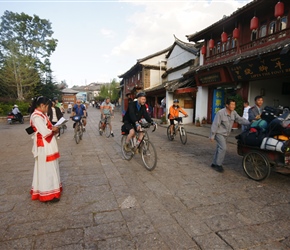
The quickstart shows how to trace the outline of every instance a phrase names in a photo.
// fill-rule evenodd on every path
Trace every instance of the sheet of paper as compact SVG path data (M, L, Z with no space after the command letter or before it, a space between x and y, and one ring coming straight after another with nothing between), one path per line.
M59 118L59 121L53 126L59 126L67 122L68 120L63 117L62 116L60 120Z

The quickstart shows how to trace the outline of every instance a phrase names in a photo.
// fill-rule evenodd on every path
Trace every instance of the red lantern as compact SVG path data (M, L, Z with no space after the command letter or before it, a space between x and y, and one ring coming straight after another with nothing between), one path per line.
M221 39L222 43L226 43L228 38L226 31L225 33L224 31L221 35Z
M233 31L233 37L236 41L239 37L239 29L237 28L236 27Z
M214 47L214 41L215 40L211 39L209 41L209 47L211 51Z
M274 12L275 17L279 19L284 13L284 3L279 1L275 6L275 14Z
M257 30L259 21L257 17L255 16L251 19L250 28L252 30Z
M204 44L201 49L202 56L203 55L207 54L206 53L206 48Z

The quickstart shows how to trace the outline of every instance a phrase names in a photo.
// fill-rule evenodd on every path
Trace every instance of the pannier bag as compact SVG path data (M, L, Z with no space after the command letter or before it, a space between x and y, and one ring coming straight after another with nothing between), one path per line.
M263 140L266 136L262 129L258 128L250 128L252 129L242 132L240 135L236 136L236 139L238 139L238 143L245 145L257 147L261 147L260 146Z
M280 141L271 137L265 137L263 140L260 148L272 151L276 151L284 153L286 151L287 147L285 143L285 142Z
M266 120L260 119L259 120L252 122L250 126L252 128L257 128L263 130L261 131L266 131L266 130L268 126L268 124Z
M263 110L261 115L261 119L266 120L268 124L269 123L274 119L281 115L283 112L283 110L279 108L277 108L266 106Z

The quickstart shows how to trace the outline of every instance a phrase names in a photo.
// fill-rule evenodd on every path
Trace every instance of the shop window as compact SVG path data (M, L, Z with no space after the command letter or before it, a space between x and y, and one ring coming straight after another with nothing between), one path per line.
M237 41L238 40L232 39L231 43L231 47L234 48L236 47Z
M255 41L257 38L257 31L255 30L253 30L251 34L251 41Z
M287 27L287 16L285 16L281 18L280 21L280 31L286 29Z
M184 107L185 109L189 109L193 108L193 100L184 100Z
M270 23L269 28L269 34L272 34L276 32L276 21L274 21Z
M229 50L230 48L231 41L231 37L228 37L228 39L226 45L226 50Z
M225 52L226 48L226 43L222 43L222 52Z
M221 50L220 46L220 42L217 43L216 52L217 54L221 52L220 50Z
M260 28L259 35L260 38L265 37L267 32L267 26L266 25L262 25Z

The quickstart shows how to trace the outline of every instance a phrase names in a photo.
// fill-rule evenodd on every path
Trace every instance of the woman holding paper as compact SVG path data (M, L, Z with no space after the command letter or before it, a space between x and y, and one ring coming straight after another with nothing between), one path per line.
M46 114L52 102L47 97L40 96L34 100L32 108L34 109L30 119L30 124L34 131L33 140L33 145L32 152L35 159L35 163L33 177L32 186L31 190L32 200L39 200L43 202L50 201L54 202L59 201L61 194L62 189L62 185L60 181L59 168L58 158L60 157L56 140L54 135L60 131L57 127L53 126Z
M56 107L56 103L54 99L52 102L51 108L50 106L47 113L47 115L49 118L52 124L55 125L63 116L62 112L61 112L60 108ZM60 139L60 129L59 132L57 136L57 139Z

